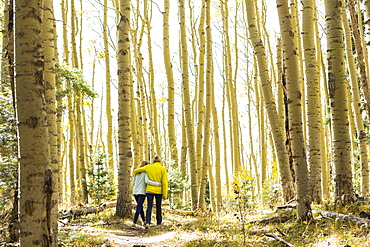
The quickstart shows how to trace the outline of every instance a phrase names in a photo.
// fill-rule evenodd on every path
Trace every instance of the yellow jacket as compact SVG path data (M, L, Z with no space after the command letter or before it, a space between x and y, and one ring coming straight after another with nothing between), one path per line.
M146 172L148 175L149 179L153 181L154 182L161 182L163 186L159 187L158 187L147 184L146 191L152 193L159 194L163 194L163 199L167 199L168 195L168 176L166 168L165 168L158 162L151 164L134 170L134 175L135 175L140 172Z

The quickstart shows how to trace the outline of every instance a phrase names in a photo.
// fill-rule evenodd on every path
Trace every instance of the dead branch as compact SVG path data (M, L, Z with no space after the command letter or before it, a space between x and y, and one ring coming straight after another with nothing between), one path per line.
M356 196L356 202L369 202L370 201L370 197L366 197L360 196L358 194L354 195Z
M113 208L116 207L117 203L117 201L113 201L111 202L105 202L100 204L99 207L100 211L102 211L109 208Z
M285 245L289 247L293 247L295 246L289 243L283 239L277 236L273 233L265 233L265 236L270 237L280 242L285 244Z
M78 216L80 216L90 214L96 214L103 211L107 209L116 207L116 201L112 201L114 202L106 202L102 203L98 206L86 206L82 208L76 209L72 209L64 210L62 213L60 218L62 218L62 219L71 217L74 219Z
M287 236L286 235L283 231L278 228L275 229L283 236Z
M287 216L274 216L272 217L263 219L249 222L248 223L254 224L252 223L262 224L277 223L275 222L279 223L283 223L289 220L290 218Z
M297 200L297 198L294 198L290 200L285 204L291 204L292 202Z
M184 216L193 216L197 213L196 212L192 211L186 211L178 210L167 208L162 208L162 210L173 214Z
M337 218L342 219L344 220L353 222L361 225L365 225L370 226L370 220L368 219L363 218L359 217L352 216L344 214L332 212L324 210L322 210L320 211L321 215L332 218Z
M370 212L368 211L363 211L359 214L361 218L365 218L370 219Z
M277 209L284 209L293 208L297 208L297 204L286 204L284 205L278 206Z

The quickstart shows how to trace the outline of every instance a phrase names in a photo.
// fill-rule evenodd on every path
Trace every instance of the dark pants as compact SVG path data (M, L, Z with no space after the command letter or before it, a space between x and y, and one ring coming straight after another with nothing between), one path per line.
M146 196L147 195L134 195L135 199L137 203L136 210L134 217L133 223L137 224L136 223L138 219L139 215L139 213L142 219L143 223L145 223L145 217L143 208L143 204L145 200Z
M154 197L156 198L156 215L157 225L160 225L162 222L162 210L161 206L162 200L162 194L158 194L148 193L146 194L148 201L146 216L146 223L149 224L151 223L151 217L153 205Z

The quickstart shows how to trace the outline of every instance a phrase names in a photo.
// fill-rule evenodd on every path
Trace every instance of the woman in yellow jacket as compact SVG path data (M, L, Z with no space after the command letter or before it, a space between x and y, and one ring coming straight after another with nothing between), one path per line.
M155 196L156 200L156 215L157 225L160 225L162 222L162 209L161 207L162 203L162 199L165 200L168 196L168 176L167 171L161 164L161 160L159 156L155 156L152 164L134 170L134 174L141 172L146 172L150 180L154 182L160 182L162 186L158 187L147 184L146 191L148 206L147 204L146 219L146 227L148 227L151 222L151 217L154 198Z

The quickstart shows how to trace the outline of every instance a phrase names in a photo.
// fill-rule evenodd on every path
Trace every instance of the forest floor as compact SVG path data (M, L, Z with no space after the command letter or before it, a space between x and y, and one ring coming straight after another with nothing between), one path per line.
M318 212L313 215L313 219L309 222L301 222L297 220L295 210L290 209L275 211L262 210L250 211L244 215L237 212L191 216L184 216L165 210L163 224L158 226L154 225L146 229L141 226L132 227L132 223L130 219L125 220L115 217L114 208L95 214L84 215L69 221L65 219L60 221L58 238L59 246L75 246L82 247L86 246L107 247L167 247L194 246L198 247L213 246L298 246L370 246L370 226L361 225L348 221L321 216ZM362 205L341 209L341 213L355 215L362 211L370 211L370 205ZM271 220L264 222L259 220L279 216L281 220ZM0 236L0 246L12 246L4 243L5 239ZM276 238L268 236L270 234L274 234ZM332 208L333 213L339 211Z

